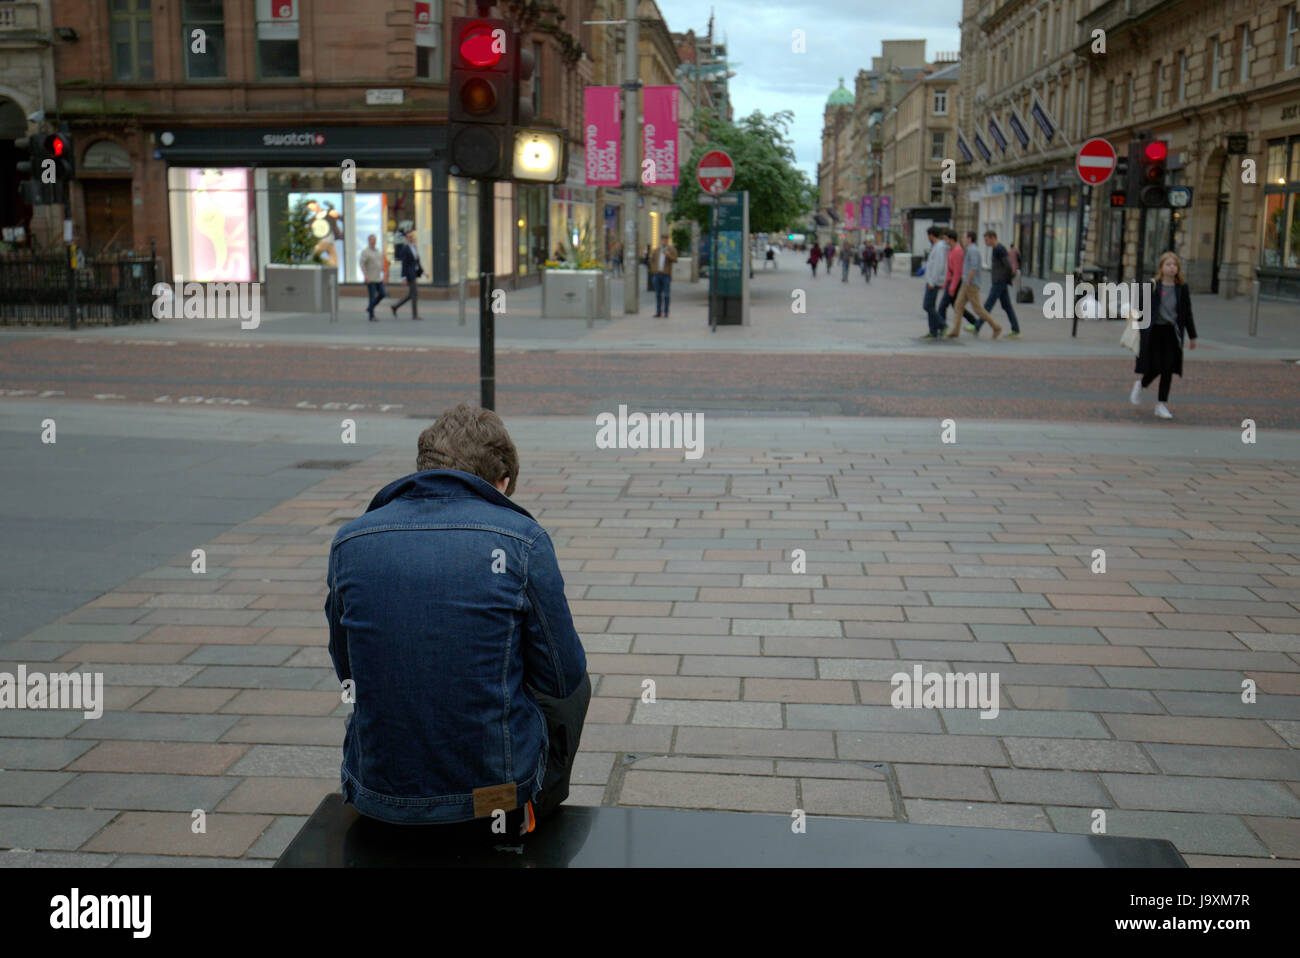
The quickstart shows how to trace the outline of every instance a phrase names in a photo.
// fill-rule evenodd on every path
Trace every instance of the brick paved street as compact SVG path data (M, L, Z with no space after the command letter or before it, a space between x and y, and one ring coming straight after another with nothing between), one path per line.
M1266 432L1254 447L1224 429L1153 433L1152 427L963 424L956 445L941 445L937 423L869 420L709 421L703 459L685 462L680 451L595 450L591 420L507 420L524 457L518 498L552 533L596 687L570 799L576 803L712 808L820 815L1086 833L1100 808L1109 834L1169 837L1192 864L1300 864L1300 436ZM103 672L107 699L102 719L64 711L2 711L0 720L0 860L4 865L270 864L337 778L345 714L328 656L322 602L329 539L384 483L411 470L418 421L382 422L384 450L206 541L207 573L193 574L189 550L0 648L0 667ZM1000 713L983 719L976 710L891 708L891 674L923 670L997 673ZM299 429L336 428L336 420L299 414ZM1092 572L1094 549L1106 550L1106 573ZM806 551L806 572L792 572L793 549ZM206 834L191 831L195 809L206 812ZM644 680L655 680L656 702L642 701ZM1255 702L1242 702L1245 680L1258 687Z

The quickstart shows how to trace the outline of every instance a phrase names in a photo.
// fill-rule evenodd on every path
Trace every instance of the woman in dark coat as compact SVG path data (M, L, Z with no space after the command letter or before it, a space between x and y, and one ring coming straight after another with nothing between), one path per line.
M817 266L822 258L822 251L816 242L814 242L807 261L811 266L813 276L816 277Z
M1129 397L1133 405L1140 405L1142 391L1158 377L1160 381L1155 413L1158 418L1171 419L1172 415L1166 406L1173 374L1182 375L1182 344L1185 336L1190 350L1194 349L1197 336L1190 301L1190 296L1179 257L1174 252L1167 252L1160 257L1151 292L1151 311L1147 327L1140 331L1140 347L1134 370L1140 377L1134 384Z

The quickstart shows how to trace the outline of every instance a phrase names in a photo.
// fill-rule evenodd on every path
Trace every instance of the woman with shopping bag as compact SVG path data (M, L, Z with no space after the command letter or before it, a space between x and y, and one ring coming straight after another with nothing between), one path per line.
M1131 389L1130 400L1133 405L1140 405L1142 390L1159 378L1158 401L1155 406L1155 416L1165 419L1173 418L1167 406L1173 374L1182 375L1182 345L1185 338L1189 349L1194 349L1197 337L1190 301L1190 292L1186 282L1180 258L1174 252L1166 252L1160 257L1152 283L1150 315L1146 317L1147 327L1140 330L1135 371L1139 376Z

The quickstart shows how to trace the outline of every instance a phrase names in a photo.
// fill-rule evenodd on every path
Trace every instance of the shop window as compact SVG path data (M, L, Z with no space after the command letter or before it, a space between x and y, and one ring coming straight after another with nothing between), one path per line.
M249 192L249 170L241 168L224 169L174 168L168 170L169 205L174 277L204 282L246 282L254 279L251 260L253 220L250 215Z
M1300 268L1300 137L1293 137L1288 141L1274 141L1267 145L1264 222L1261 262L1264 266L1292 269Z
M110 13L110 31L114 80L145 81L154 79L154 65L150 0L111 0Z
M299 37L298 0L256 0L257 65L259 78L295 78L299 76Z
M1286 174L1287 145L1285 141L1269 143L1266 156L1266 183L1270 185L1285 185L1287 181Z
M226 74L223 5L222 0L182 0L182 38L185 60L186 78L191 79L215 79L224 78Z
M441 0L415 0L414 7L416 53L417 57L416 75L423 79L442 80L444 69L441 44L443 13Z

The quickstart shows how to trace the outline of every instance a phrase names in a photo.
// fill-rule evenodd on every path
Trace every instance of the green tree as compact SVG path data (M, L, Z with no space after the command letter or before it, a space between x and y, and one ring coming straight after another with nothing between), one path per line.
M710 115L705 116L701 125L701 135L683 169L689 180L677 190L671 215L673 221L696 220L706 232L710 219L710 207L699 202L694 173L703 155L710 150L722 149L731 156L737 170L731 191L750 191L750 228L752 232L778 233L801 226L816 203L815 188L797 166L793 145L788 136L789 125L794 119L792 111L786 110L767 115L757 110L732 125Z

